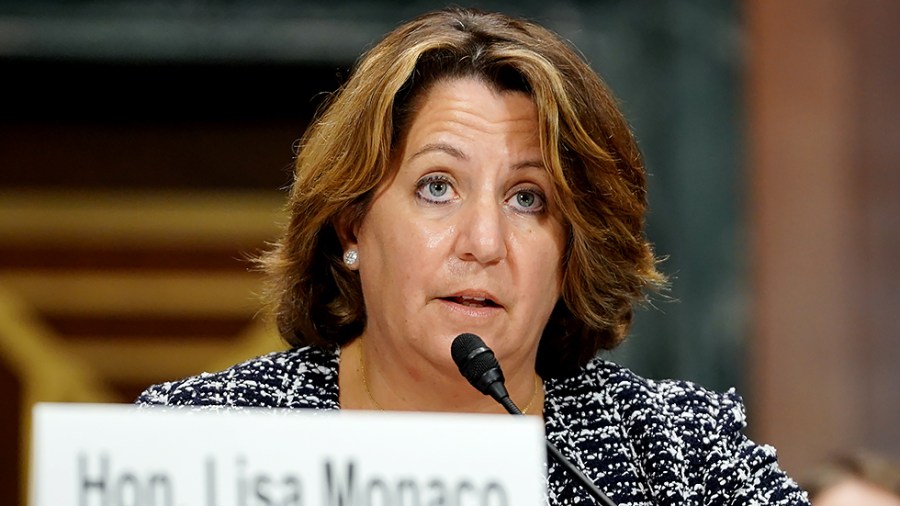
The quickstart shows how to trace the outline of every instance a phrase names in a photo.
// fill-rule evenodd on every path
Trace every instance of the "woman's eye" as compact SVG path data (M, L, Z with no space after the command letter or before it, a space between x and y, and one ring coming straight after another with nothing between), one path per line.
M434 197L441 197L445 195L447 191L447 184L442 181L436 181L428 183L427 188L429 194Z
M542 193L536 190L518 190L509 201L511 205L518 210L528 213L538 213L543 212L545 205L545 199Z
M418 182L416 191L417 197L431 203L440 203L447 202L453 199L454 195L453 188L450 182L442 176L433 176L422 179Z
M516 193L517 203L522 206L526 208L530 208L535 204L536 198L534 194L530 193L522 192Z

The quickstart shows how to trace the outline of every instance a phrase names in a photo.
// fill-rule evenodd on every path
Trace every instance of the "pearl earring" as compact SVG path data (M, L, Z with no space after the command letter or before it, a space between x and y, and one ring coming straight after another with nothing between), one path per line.
M358 251L355 249L350 249L345 252L343 257L343 261L347 267L355 267L358 261Z

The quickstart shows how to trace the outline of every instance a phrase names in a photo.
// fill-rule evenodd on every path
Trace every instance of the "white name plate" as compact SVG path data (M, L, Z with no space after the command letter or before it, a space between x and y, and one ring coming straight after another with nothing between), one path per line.
M546 489L544 428L536 418L496 415L430 414L355 412L313 412L281 410L201 410L182 408L138 408L128 405L78 404L39 404L34 408L33 453L30 504L34 506L427 506L475 505L506 506L544 505Z

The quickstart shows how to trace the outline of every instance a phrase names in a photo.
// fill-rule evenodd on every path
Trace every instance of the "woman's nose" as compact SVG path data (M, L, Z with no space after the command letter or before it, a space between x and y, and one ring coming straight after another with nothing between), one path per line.
M507 254L507 246L505 238L506 226L502 204L489 198L467 200L463 205L464 211L458 215L457 255L461 260L474 261L484 264L494 263L505 258Z

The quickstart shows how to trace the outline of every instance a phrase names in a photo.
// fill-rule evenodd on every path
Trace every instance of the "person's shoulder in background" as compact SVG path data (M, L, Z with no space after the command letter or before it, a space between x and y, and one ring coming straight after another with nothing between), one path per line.
M857 450L832 457L818 465L805 475L801 482L809 493L814 506L900 506L900 464L883 455L867 451Z
M201 374L178 380L152 385L140 394L135 401L136 405L252 407L337 409L338 405L337 373L338 369L338 352L314 347L304 347L271 353L250 359L219 372Z

